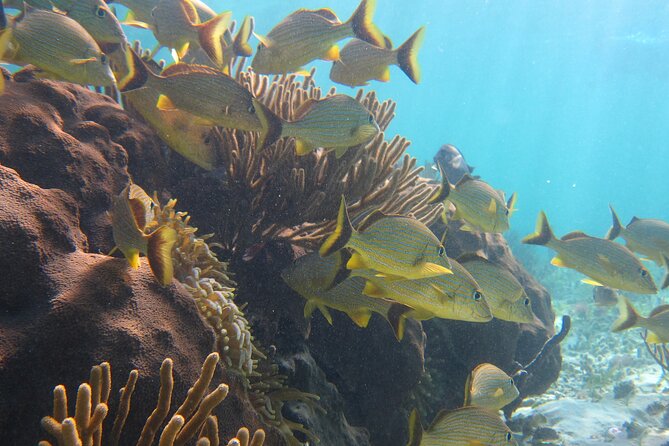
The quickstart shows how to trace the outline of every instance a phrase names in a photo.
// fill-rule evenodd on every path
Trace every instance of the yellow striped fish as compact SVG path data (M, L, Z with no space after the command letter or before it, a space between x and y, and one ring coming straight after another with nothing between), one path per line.
M349 148L366 144L372 140L380 131L373 115L361 104L353 98L346 95L336 94L320 100L310 100L304 103L296 113L297 119L291 122L282 121L274 115L267 125L273 129L272 134L279 134L283 137L294 137L297 155L302 156L310 153L319 147L334 151L337 158L342 157Z
M149 28L152 21L152 11L157 5L160 0L110 0L106 3L116 2L126 7L130 10L124 21L125 24L142 28ZM216 16L215 12L201 0L190 0L196 10L200 20L205 22Z
M265 36L256 35L261 42L251 65L256 72L263 74L283 74L302 70L306 64L316 59L335 60L339 59L339 51L337 42L350 37L356 37L377 46L384 46L384 37L372 22L372 17L375 6L375 0L363 0L347 22L342 23L331 9L310 10L301 9L288 16L277 25Z
M148 235L143 232L152 219L153 200L138 186L131 183L123 189L119 196L114 198L112 206L112 225L113 235L116 246L124 255L132 268L138 268L140 264L139 254L145 254L148 258L149 265L155 276L162 285L168 285L173 279L172 249L177 240L177 234L175 230L164 225Z
M665 266L667 271L662 288L669 287L669 223L656 219L644 219L633 217L627 226L623 227L618 216L611 205L610 207L613 223L611 228L605 237L610 240L614 240L620 236L624 239L627 247L632 251L640 254L653 261L659 266Z
M325 257L345 247L352 249L354 253L347 263L346 267L353 270L360 269L373 269L386 275L412 279L429 277L452 273L443 246L437 237L421 222L413 218L402 216L387 216L379 211L371 213L360 226L357 231L353 229L347 212L345 199L342 195L335 231L324 242L319 251L320 255Z
M385 48L377 47L367 42L357 39L352 40L342 48L339 60L334 61L330 73L330 79L335 82L350 86L366 86L370 80L375 80L386 82L390 81L390 65L397 65L416 85L420 80L420 69L417 56L424 37L424 28L420 28L404 43L399 47L393 50L391 46Z
M47 10L55 9L81 24L96 41L99 45L112 44L117 44L124 48L127 41L119 21L107 5L103 0L27 0L25 3L32 7ZM23 0L5 0L5 7L12 8L23 10L25 5Z
M409 419L409 441L407 446L517 446L517 442L513 437L512 432L501 419L499 415L491 410L474 406L470 406L450 411L443 411L439 412L428 429L424 431L418 413L414 408Z
M0 37L3 46L0 50L4 62L20 65L32 64L42 71L44 76L82 84L88 84L98 86L111 86L115 84L115 79L109 64L109 60L89 33L78 23L65 15L45 10L27 8L21 20L7 20L3 10L0 11L0 23L6 23L7 27L0 31L4 38Z
M512 194L510 198L506 203L503 192L493 189L488 183L467 174L454 186L450 184L442 167L438 166L441 172L442 184L437 194L433 197L432 202L449 201L455 206L455 212L451 219L456 220L462 219L466 222L460 229L466 231L478 231L492 233L500 233L509 229L509 218L515 206L516 194Z
M284 281L295 291L307 300L304 309L305 318L310 318L315 309L319 310L329 323L332 324L332 317L328 309L333 309L346 313L357 326L366 328L373 312L379 314L389 322L398 340L403 339L404 329L404 319L403 314L411 309L397 303L382 299L373 298L363 295L365 280L359 277L346 277L344 265L346 261L342 251L331 256L323 258L316 252L308 254L299 258L290 266L284 269L281 274Z
M469 374L465 388L465 395L464 406L475 406L498 411L513 401L519 396L519 392L514 383L513 379L502 370L492 364L484 363L479 365Z
M522 323L532 323L537 321L532 309L530 300L523 287L509 271L475 254L468 254L458 258L458 262L471 274L479 285L495 318L508 321Z
M119 88L125 92L147 87L160 93L156 106L163 111L181 110L199 117L197 124L206 125L218 125L222 127L261 132L260 146L273 142L267 140L268 132L261 122L267 122L266 118L261 119L261 115L270 114L269 110L255 99L252 94L233 79L220 71L210 67L178 63L168 67L159 75L154 74L131 48L127 48L126 55L129 73L119 81Z
M648 317L642 317L625 296L618 296L618 305L620 312L620 316L614 323L612 327L612 332L617 332L636 327L648 330L646 337L646 341L651 344L669 343L669 305L665 304L659 306L652 310Z
M433 277L409 280L379 277L376 271L370 270L355 270L352 275L362 277L367 280L363 293L368 296L376 298L389 299L414 309L405 316L420 320L425 320L433 317L456 320L475 322L489 322L492 318L492 314L485 297L473 277L457 261L451 260L449 265L454 274L446 274Z
M522 242L528 244L542 245L554 250L558 254L550 261L554 266L570 268L582 273L591 279L583 282L598 286L606 286L611 288L643 294L654 294L658 291L650 273L633 254L629 249L614 242L589 236L581 232L572 232L559 239L555 238L546 216L542 210L537 221L536 232L524 238Z

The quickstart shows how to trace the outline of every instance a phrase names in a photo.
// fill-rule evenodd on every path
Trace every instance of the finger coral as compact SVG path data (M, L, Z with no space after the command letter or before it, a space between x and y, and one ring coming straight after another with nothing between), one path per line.
M168 358L163 361L160 371L160 387L157 405L147 420L136 446L149 446L153 444L159 432L158 446L178 446L183 445L193 438L197 438L196 444L202 446L208 445L216 446L220 444L217 418L210 413L225 399L228 393L228 385L220 384L212 391L207 393L216 367L219 361L219 355L213 352L205 359L200 377L190 389L185 400L172 416L165 426L161 428L170 411L173 385L172 360ZM103 441L102 427L108 412L108 401L111 389L111 370L109 364L105 362L91 369L90 382L81 384L78 390L74 416L68 416L66 388L60 384L54 390L53 415L44 417L41 424L44 430L55 439L58 446L100 446ZM132 370L126 384L121 390L119 405L109 440L104 439L105 444L117 445L130 409L130 403L138 377L138 370ZM262 446L266 434L261 430L256 431L251 440L248 429L244 427L238 431L237 436L229 441L226 445L253 446ZM48 446L52 444L48 441L41 441L39 446Z

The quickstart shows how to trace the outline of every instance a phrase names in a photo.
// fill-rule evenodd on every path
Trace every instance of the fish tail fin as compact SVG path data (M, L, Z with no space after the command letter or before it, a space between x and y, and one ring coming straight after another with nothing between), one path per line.
M522 243L528 244L539 245L547 245L550 241L556 239L550 226L546 215L544 211L541 211L538 217L536 226L535 233L529 235L522 239Z
M441 177L441 186L437 189L432 197L431 196L427 203L438 203L444 201L448 196L451 190L451 186L445 171L439 162L437 164Z
M385 47L385 40L384 36L378 28L372 21L372 19L376 5L376 0L362 0L358 7L353 14L347 23L352 29L355 36L359 39L381 48Z
M275 142L282 136L283 128L283 121L266 106L256 99L254 97L253 102L257 116L261 124L262 129L260 133L258 144L256 146L256 152L261 152Z
M637 325L641 318L636 310L626 297L622 296L618 296L618 306L620 313L619 317L613 324L611 328L612 332L619 332L633 327Z
M406 315L411 309L410 307L397 303L393 303L390 307L388 311L387 318L389 322L397 340L400 341L402 340L405 332L406 320Z
M201 24L196 25L198 32L200 45L210 58L214 62L220 67L224 64L223 49L223 36L230 26L231 18L232 13L228 11L220 14Z
M411 81L417 84L420 82L421 73L418 61L418 52L424 40L425 28L421 27L396 50L398 65Z
M325 257L343 248L348 242L353 234L354 230L348 214L344 195L341 196L341 201L334 232L324 241L319 250L320 257Z
M669 287L669 258L665 255L663 254L662 256L666 272L661 288L664 289L668 287Z
M167 285L172 282L173 272L172 249L177 240L177 233L174 229L167 226L163 226L148 236L147 256L150 267L155 276L162 285Z
M605 238L609 240L613 240L617 238L621 234L622 226L620 220L617 214L611 205L609 205L612 217L612 226L607 233Z
M145 86L153 74L146 64L134 50L132 47L128 46L125 53L127 69L128 69L128 73L117 81L117 86L121 92L125 92L139 89Z
M420 446L422 438L423 433L423 429L418 411L414 408L411 413L409 419L409 440L406 446Z
M249 57L252 55L253 51L252 47L250 46L248 42L253 32L254 26L254 18L250 16L246 16L243 21L239 30L234 39L233 44L233 49L235 54L242 57Z

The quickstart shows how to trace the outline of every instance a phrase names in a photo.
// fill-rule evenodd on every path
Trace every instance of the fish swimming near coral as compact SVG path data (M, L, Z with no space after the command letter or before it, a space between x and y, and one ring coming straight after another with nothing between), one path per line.
M373 313L377 313L389 322L397 339L402 340L404 332L404 315L411 309L392 301L368 297L363 294L365 279L358 277L349 277L339 281L338 276L345 272L344 265L347 257L341 251L323 259L317 252L308 254L297 259L293 264L282 271L281 275L285 282L295 291L307 300L304 309L304 318L309 318L315 309L319 310L331 325L333 320L328 308L333 309L346 313L357 326L366 328Z
M460 150L451 144L444 144L438 151L433 158L436 170L442 169L441 170L446 173L447 178L455 183L459 182L464 175L473 173L474 168L468 164Z
M605 286L616 289L642 294L654 294L658 291L650 273L633 254L629 249L612 241L593 237L578 231L570 233L558 240L554 235L543 210L539 215L535 233L527 236L521 241L527 244L542 245L554 250L558 254L550 261L554 266L570 268L582 273L590 278L583 282L598 286Z
M126 52L129 73L119 80L119 88L123 93L141 88L150 88L160 93L156 106L163 111L181 110L198 117L197 124L212 126L217 125L228 128L260 132L260 147L270 143L275 139L268 140L268 136L274 137L262 123L269 121L264 115L272 113L266 107L256 100L252 94L232 78L216 69L206 66L177 63L165 68L160 75L154 74L130 47Z
M606 307L615 306L618 302L619 297L617 292L613 289L608 287L602 286L593 287L593 300L596 306L602 307Z
M354 230L347 212L345 199L342 195L335 231L323 243L319 251L320 255L325 257L346 247L354 251L346 266L350 270L363 269L372 269L384 275L412 279L430 277L452 273L442 243L424 224L414 218L394 215L388 216L379 211L375 211L366 218L356 230Z
M606 235L606 239L613 240L621 236L625 241L626 246L632 251L640 254L651 260L660 266L665 266L667 273L661 288L665 288L669 286L669 266L667 266L669 255L669 223L656 219L644 219L633 217L626 227L622 225L618 216L612 206L610 207L613 223L611 228Z
M494 317L503 320L521 323L532 323L538 321L532 310L531 302L523 287L509 271L480 256L473 254L460 256L457 260L473 277L479 285L491 310Z
M490 233L500 233L509 229L509 218L514 210L516 196L514 192L506 203L504 193L493 189L488 183L465 174L456 185L451 185L444 171L439 163L442 180L441 187L430 202L449 201L455 206L455 212L451 218L455 220L463 219L465 223L460 229L466 231L478 231Z
M612 327L612 332L618 332L632 328L643 328L648 330L645 341L651 344L669 343L669 304L660 305L651 311L648 317L642 317L626 297L620 295L619 302L620 317L614 323Z
M266 115L273 118L265 125L272 129L271 134L279 134L283 137L295 137L296 152L298 156L307 155L319 147L335 151L336 158L341 158L349 148L364 145L371 141L379 132L379 127L372 113L356 100L348 95L337 94L318 100L314 99L306 101L295 113L296 119L290 122L281 120L276 116Z
M99 45L112 44L116 44L124 48L127 40L120 23L112 11L103 0L27 0L25 3L31 7L46 10L55 10L62 13L82 25L95 40ZM24 9L24 1L22 0L5 0L4 3L7 8Z
M478 284L465 268L455 261L451 259L450 266L453 273L432 277L409 280L381 277L373 270L354 270L351 275L362 277L367 280L363 291L365 295L375 298L388 299L395 301L413 309L405 315L418 320L426 320L434 317L446 319L474 322L489 322L493 316L490 308Z
M369 80L375 80L386 82L390 81L390 65L397 65L409 78L413 82L417 84L420 80L420 69L417 56L424 37L424 28L420 27L405 43L396 49L379 47L355 38L342 48L339 60L334 61L330 73L330 79L335 82L353 87L367 85Z
M384 46L384 37L372 22L372 17L375 6L375 0L362 0L359 6L347 22L342 23L331 9L320 9L316 10L300 9L291 14L274 27L266 36L257 36L260 41L256 54L253 59L251 65L256 72L262 74L284 74L303 70L305 65L316 59L339 60L338 42L349 37L354 37L380 47Z
M494 365L488 363L479 364L469 375L465 387L465 393L464 406L475 406L498 411L513 401L519 396L519 392L514 383L513 379L502 370Z
M418 412L414 408L409 419L409 440L406 446L518 446L511 431L501 419L497 413L488 409L474 406L469 406L450 411L443 410L437 414L430 426L425 430L422 426Z
M177 240L177 234L175 230L167 226L161 226L150 234L145 234L145 229L152 219L152 209L153 201L138 185L130 184L123 189L120 195L114 198L112 206L112 225L113 235L116 246L124 255L132 268L138 268L140 264L139 253L146 255L151 269L155 276L162 285L168 285L172 280L173 276L172 249Z
M4 10L0 10L0 22L7 26L0 30L0 54L2 54L2 61L18 65L32 64L37 67L39 76L68 81L84 85L107 86L115 85L116 81L110 67L108 55L104 54L94 39L79 23L63 14L27 7L21 19L8 18L4 14Z

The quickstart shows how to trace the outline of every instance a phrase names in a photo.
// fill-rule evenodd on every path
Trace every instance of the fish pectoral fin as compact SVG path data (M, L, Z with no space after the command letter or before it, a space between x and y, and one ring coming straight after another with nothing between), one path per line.
M351 256L351 258L347 261L346 268L350 270L357 269L366 269L368 268L364 260L360 254L356 252L354 252Z
M599 282L595 281L596 280L586 278L581 280L582 283L598 287L603 287L604 285Z
M567 267L562 260L562 259L557 256L555 257L553 257L550 262L551 264L557 267L567 268Z
M390 67L386 67L382 73L377 79L378 81L385 82L389 82L390 80Z
M187 42L180 47L175 49L179 58L179 60L183 59L187 53L189 49L190 44L191 43Z
M610 258L602 254L598 254L597 257L600 263L605 269L608 273L613 274L615 273L615 268L610 259Z
M418 273L418 277L429 277L447 274L453 274L452 270L448 268L438 264L430 262L425 262L417 264Z
M96 61L96 58L94 57L89 57L91 58L79 59L70 59L69 62L74 65L83 65L92 62Z
M150 30L153 28L148 23L136 20L130 20L127 19L120 24L146 30Z
M370 297L377 298L385 298L386 296L382 289L372 282L370 281L366 281L363 291L363 295Z
M348 149L347 147L340 147L335 149L335 155L336 159L339 159L344 156Z
M337 45L332 45L334 46L330 47L323 57L323 60L330 61L336 61L340 60L340 55L339 46Z
M303 156L309 154L316 148L311 145L302 139L296 138L295 141L295 146L296 154L299 156Z
M362 308L364 309L359 309L352 311L347 312L347 314L356 325L362 328L367 328L372 313L370 309Z
M172 111L177 109L177 108L170 98L168 96L161 94L158 99L156 106L159 110L164 111Z
M657 334L651 331L648 331L648 332L645 339L648 344L662 344L666 342L660 338Z
M502 388L497 388L493 394L493 397L498 398L503 396L504 394L504 392Z
M491 199L489 205L487 209L488 212L492 214L495 214L497 209L497 204L495 200L493 199Z

